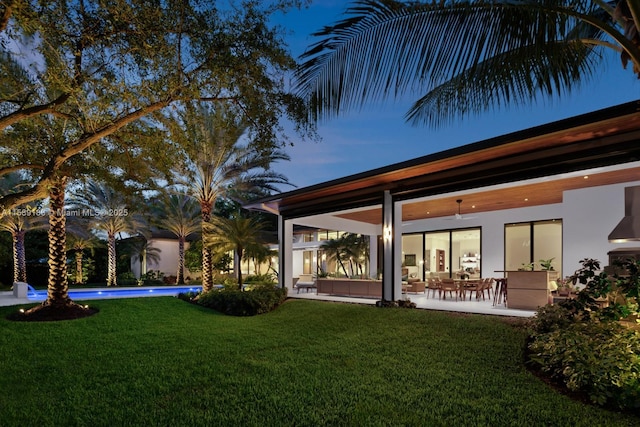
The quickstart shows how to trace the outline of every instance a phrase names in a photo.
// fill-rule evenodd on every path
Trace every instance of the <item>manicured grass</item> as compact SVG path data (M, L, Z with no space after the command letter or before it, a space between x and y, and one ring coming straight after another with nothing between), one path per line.
M392 309L297 300L289 301L270 314L252 317L228 317L171 297L91 301L101 312L86 319L49 323L19 323L3 319L14 307L0 308L0 426L109 426L120 425L205 426L218 425L259 426L376 425L571 426L638 425L640 418L612 412L577 402L552 390L524 368L522 351L526 333L496 317L454 315L420 310Z

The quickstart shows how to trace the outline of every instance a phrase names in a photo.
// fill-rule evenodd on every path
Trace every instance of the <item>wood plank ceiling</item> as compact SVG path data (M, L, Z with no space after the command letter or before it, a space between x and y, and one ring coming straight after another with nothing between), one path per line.
M471 192L461 195L449 196L422 201L412 202L404 204L402 212L402 220L406 221L451 216L458 212L457 199L462 199L461 208L462 215L477 212L484 212L550 204L561 203L564 191L612 184L636 180L640 180L640 168L632 168L602 173L596 175L575 177L523 185L517 185L507 188L489 191ZM382 208L375 208L336 215L337 217L374 224L382 224Z

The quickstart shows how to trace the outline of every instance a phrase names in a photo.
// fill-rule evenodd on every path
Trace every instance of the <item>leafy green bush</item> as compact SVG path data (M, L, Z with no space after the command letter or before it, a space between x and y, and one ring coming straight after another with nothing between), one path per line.
M131 272L124 272L117 275L117 284L120 286L133 286L137 285L137 280L133 273Z
M640 332L625 327L616 322L602 322L595 320L572 323L563 328L557 328L549 332L535 336L529 346L531 361L538 365L539 369L571 390L586 393L593 403L625 409L640 409Z
M263 286L254 286L252 289L244 291L237 289L226 287L220 290L216 289L201 294L197 300L198 304L229 315L240 316L251 316L264 313L271 311L278 307L287 297L287 288L277 288L272 285L265 285Z
M552 332L556 330L565 328L574 323L586 320L584 314L573 309L570 304L568 304L564 301L551 305L549 304L541 307L537 310L536 315L530 323L533 335Z
M262 274L250 275L244 278L243 282L246 284L253 284L257 283L270 284L275 284L276 280L273 274L269 273L264 273L266 274Z

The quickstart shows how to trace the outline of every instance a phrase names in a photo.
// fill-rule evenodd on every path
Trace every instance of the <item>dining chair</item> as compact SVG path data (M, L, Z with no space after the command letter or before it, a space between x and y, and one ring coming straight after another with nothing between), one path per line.
M428 278L427 281L427 289L426 293L428 298L429 292L430 290L432 294L435 298L435 294L437 290L440 295L441 291L441 286L439 278Z
M462 287L461 288L461 296L466 300L466 293L469 292L470 300L474 292L475 292L476 299L479 299L479 296L482 290L483 280L469 280L461 283Z
M456 302L458 300L459 290L457 285L454 280L455 279L449 278L441 279L441 289L440 293L441 299L446 299L446 293L449 292L450 296L453 297L453 293L455 293Z

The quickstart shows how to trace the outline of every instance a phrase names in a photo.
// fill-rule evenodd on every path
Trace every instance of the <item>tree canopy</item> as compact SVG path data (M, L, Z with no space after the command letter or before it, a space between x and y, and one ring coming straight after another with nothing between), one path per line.
M46 189L53 177L72 162L74 158L99 143L104 148L116 147L119 141L130 143L143 140L126 137L133 124L152 130L158 118L176 104L190 101L229 102L244 113L250 125L251 141L262 149L282 146L287 140L281 122L283 117L290 119L301 133L308 135L314 132L313 123L307 120L302 99L286 91L283 75L296 64L285 49L280 28L268 24L271 14L304 4L305 0L289 0L224 2L175 0L152 2L137 0L102 2L87 0L62 1L30 0L14 0L0 4L0 130L3 134L0 140L0 176L12 171L20 171L32 177L34 184L28 188L0 197L0 207L7 208L46 196ZM43 116L69 125L63 143L51 148L44 139L17 140L6 136L20 126L33 126L30 121ZM36 158L6 155L4 150L11 147L16 151L38 153ZM154 149L170 162L171 146ZM124 165L131 150L123 150L120 159Z

